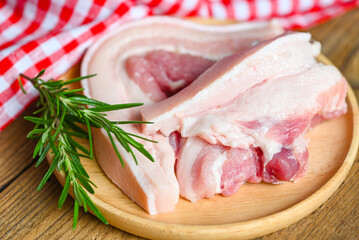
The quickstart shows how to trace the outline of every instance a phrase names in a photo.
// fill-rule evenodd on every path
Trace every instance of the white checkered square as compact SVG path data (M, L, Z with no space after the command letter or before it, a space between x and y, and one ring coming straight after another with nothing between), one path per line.
M10 86L4 78L3 76L0 76L0 93L9 88Z
M131 8L129 12L131 19L139 19L145 17L147 14L147 8L146 8L142 6L138 6Z
M13 12L12 8L10 11L9 7L5 6L5 7L0 8L0 23L2 23L8 19L13 13Z
M299 1L299 7L300 11L304 11L302 12L306 11L311 10L309 9L313 8L314 4L314 0L301 0L303 1Z
M26 1L25 4L24 11L23 9L23 14L25 18L24 21L32 20L35 19L36 15L35 15L37 11L37 6L35 5L30 1Z
M46 56L49 56L55 52L62 48L62 46L56 38L51 38L41 44L41 47Z
M84 16L88 15L89 12L93 3L93 2L89 0L87 1L78 1L76 5L74 10L76 10L74 11L80 15Z
M4 107L0 107L0 133L2 129L3 131L4 126L10 121L12 120L7 114L4 109Z
M19 24L15 24L1 32L1 35L5 38L9 40L11 40L13 39L22 33L24 29L22 28L24 27L17 25Z
M18 49L18 45L15 45L8 47L2 50L1 51L1 58L7 56L12 53L12 52L16 50L17 47Z
M245 1L235 1L233 4L235 17L236 19L241 21L246 20L250 17L250 13L248 3Z
M73 28L68 31L69 35L72 35L70 36L69 37L73 36L72 37L75 39L82 35L83 34L88 31L88 26L81 26Z
M336 1L334 0L320 0L319 3L321 7L326 7L331 5Z
M184 0L182 4L181 4L179 9L176 13L175 16L185 16L187 15L194 10L198 3L198 0Z
M50 30L57 24L59 17L52 13L52 11L48 11L46 14L46 15L43 21L42 22L41 26L43 29L47 29ZM50 8L51 9L52 5Z
M8 100L4 105L5 111L9 117L13 118L21 111L22 111L24 106L17 100L16 95Z
M278 0L278 8L277 10L279 15L281 15L281 16L289 14L292 10L293 9L293 5L292 1L284 0Z
M31 58L27 55L25 55L25 56L18 60L14 65L14 66L18 73L24 72L30 67L34 65L34 63Z
M97 19L102 20L103 20L109 17L112 13L110 9L104 7L102 8L101 9L97 17Z
M213 15L215 18L224 19L227 17L225 6L224 8L223 4L217 3L215 4L214 5L213 3L212 8Z
M262 0L260 1L256 1L256 5L257 13L258 17L264 19L270 16L272 12L272 2L271 4L270 0Z

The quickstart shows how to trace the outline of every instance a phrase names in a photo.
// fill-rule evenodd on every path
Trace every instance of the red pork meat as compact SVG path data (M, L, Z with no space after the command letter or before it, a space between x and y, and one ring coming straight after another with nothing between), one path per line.
M177 131L181 139L178 148L176 171L181 196L193 202L221 193L226 196L235 193L240 185L246 182L258 182L279 183L283 181L293 181L302 175L307 168L309 155L304 134L318 121L339 116L345 113L347 108L345 100L347 87L345 79L335 67L317 63L314 57L320 53L320 45L312 41L309 33L288 33L277 38L259 44L249 49L225 58L217 62L187 87L175 95L162 101L142 109L143 120L155 122L154 124L142 126L146 134L160 133L167 136Z
M258 42L272 38L280 34L282 30L276 23L270 22L245 23L226 26L205 26L177 19L162 17L155 17L125 24L112 33L97 41L87 52L83 61L81 71L82 75L97 74L96 77L83 81L86 95L95 99L109 103L141 102L149 106L172 95L176 96L180 90L193 82L204 71L216 61L224 57L245 49ZM154 164L136 151L135 154L138 161L138 166L133 162L132 156L119 146L120 151L126 167L122 167L112 147L106 132L98 129L93 129L94 143L96 158L99 164L108 177L122 189L124 193L150 214L155 214L173 211L179 197L179 186L175 173L176 154L184 154L181 142L195 141L195 138L185 138L174 132L170 137L160 132L143 133L139 125L123 125L124 130L159 142L153 143L139 140L155 159ZM111 112L107 115L110 120L141 120L140 108ZM215 148L199 137L198 142L204 142L203 147L208 149L215 154L225 147L219 143ZM241 152L234 150L228 154L234 158ZM117 146L121 145L116 141Z
M153 100L157 102L165 99L192 83L197 77L211 66L216 61L203 58L199 56L195 56L188 54L179 54L162 50L149 52L146 56L131 56L126 62L126 69L131 79L139 85L144 92Z

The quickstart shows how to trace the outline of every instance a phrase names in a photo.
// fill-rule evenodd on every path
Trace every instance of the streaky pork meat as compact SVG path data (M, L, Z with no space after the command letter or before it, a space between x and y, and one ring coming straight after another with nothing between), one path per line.
M255 42L266 40L275 36L283 31L279 25L273 22L244 23L227 26L205 26L178 19L163 17L154 17L121 25L118 29L97 41L87 52L82 63L81 71L82 75L97 74L96 77L82 81L86 96L112 104L130 102L140 102L150 105L162 98L174 93L196 78L193 74L189 77L170 71L162 78L158 77L161 71L146 73L151 74L150 78L143 79L134 77L137 73L136 69L143 71L136 66L136 61L131 63L131 59L135 58L152 63L162 64L161 68L165 67L162 63L157 63L156 56L163 54L171 58L176 58L176 54L179 54L179 65L184 59L203 59L208 62L215 61L249 47ZM120 147L120 151L126 166L122 167L105 132L97 129L93 129L95 154L96 158L106 175L134 201L150 214L155 214L173 211L179 197L179 187L175 172L175 153L178 153L184 141L180 139L179 134L174 133L169 137L156 133L146 134L141 132L141 128L136 125L123 125L124 130L148 138L158 141L156 144L139 140L156 160L154 164L139 153L134 151L139 164L135 164L131 155ZM122 110L108 113L108 118L112 120L141 120L140 108ZM153 88L144 86L151 77L157 82ZM190 67L194 65L180 67L199 75L198 70ZM153 90L159 86L158 91ZM166 67L172 69L172 65ZM172 151L174 146L176 152ZM116 145L120 145L116 140Z
M148 125L144 125L144 132L149 133L154 133L160 130L162 134L167 135L174 131L178 131L181 126L181 119L188 116L198 114L214 108L218 108L227 104L240 94L256 85L260 84L276 77L300 72L306 69L311 65L316 64L315 56L320 53L320 44L316 42L312 43L309 42L311 37L309 33L288 33L283 36L274 40L265 41L249 49L224 58L217 62L190 85L172 97L166 99L154 105L146 107L142 112L143 119L156 122L154 124Z
M319 52L319 43L311 42L309 33L290 33L257 45L252 48L219 61L215 64L190 85L174 96L158 103L142 109L143 120L154 121L153 125L143 126L144 132L149 133L160 132L165 136L177 130L185 141L180 148L176 167L181 195L193 202L205 198L209 198L218 192L228 196L234 193L243 182L258 182L262 180L271 183L279 183L283 181L293 181L302 175L307 168L309 155L304 134L319 121L339 116L346 112L346 81L334 66L325 66L315 61L315 57Z

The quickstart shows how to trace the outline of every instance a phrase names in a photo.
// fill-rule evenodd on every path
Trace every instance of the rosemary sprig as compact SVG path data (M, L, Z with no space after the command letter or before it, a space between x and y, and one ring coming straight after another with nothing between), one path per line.
M63 172L66 177L66 181L58 203L58 207L62 208L71 187L75 198L73 224L74 229L77 224L79 207L83 207L86 213L89 208L103 223L108 224L104 217L88 195L85 189L93 195L95 185L89 178L88 174L80 161L80 157L93 158L93 149L91 127L102 128L106 131L118 157L121 162L122 166L125 166L114 140L114 136L125 150L130 153L137 165L137 160L133 152L133 148L136 149L150 160L155 161L148 151L138 142L134 138L138 138L151 141L140 136L128 133L115 124L142 123L148 123L150 122L132 121L112 121L108 120L103 112L123 109L141 106L143 103L136 103L118 104L112 105L89 98L78 93L84 89L69 90L67 86L72 83L80 81L85 78L89 78L96 75L91 75L72 79L67 81L50 79L49 81L45 81L40 78L44 74L45 69L33 78L31 78L21 73L18 80L22 91L26 94L21 81L20 76L30 81L40 94L40 98L38 102L39 109L32 114L40 114L40 117L28 116L24 118L36 124L34 129L26 136L31 139L38 139L34 150L33 157L39 156L35 167L40 165L50 150L54 156L52 163L36 190L40 191L55 169ZM89 139L90 151L78 143L74 137L81 138ZM78 124L82 124L86 126L87 132L82 129ZM92 106L88 109L86 106Z

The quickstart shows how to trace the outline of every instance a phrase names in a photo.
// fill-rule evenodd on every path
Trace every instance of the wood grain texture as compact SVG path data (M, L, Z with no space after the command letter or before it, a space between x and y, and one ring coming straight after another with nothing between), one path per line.
M27 140L26 136L29 131L33 128L33 124L29 122L24 120L23 117L18 117L15 121L4 130L0 135L0 192L20 174L33 163L32 152L36 144L33 142ZM35 109L34 103L28 108L26 109L22 116L30 115Z
M46 162L35 169L34 164L13 182L5 190L0 193L0 238L4 240L7 239L100 239L138 239L138 238L110 226L104 225L98 219L80 209L78 226L76 231L72 231L72 221L73 201L71 198L67 200L60 211L57 206L58 197L60 196L62 188L56 178L52 177L41 192L37 193L36 189L48 167Z
M40 193L36 193L36 187L48 167L46 163L35 169L33 165L26 170L26 166L32 162L31 154L34 144L30 141L26 141L20 144L23 148L12 148L21 142L12 136L19 133L24 139L31 126L25 127L25 121L16 120L4 131L0 133L0 156L1 186L5 186L0 192L0 239L124 239L142 239L112 227L104 225L90 214L85 214L80 209L80 217L77 230L73 231L71 227L72 221L72 212L73 200L68 198L62 210L57 210L57 201L62 188L55 178L51 178ZM298 222L282 230L258 239L272 240L283 239L357 239L359 231L359 162L357 158L344 182L331 198L312 214ZM337 65L352 84L358 96L359 78L359 28L358 24L359 14L359 9L355 9L342 16L313 28L309 30L315 39L322 42L324 54ZM5 165L8 158L13 162ZM2 147L5 143L9 147ZM14 182L9 181L15 177ZM11 127L15 131L9 131ZM9 172L13 173L5 177ZM10 185L2 185L10 182Z

